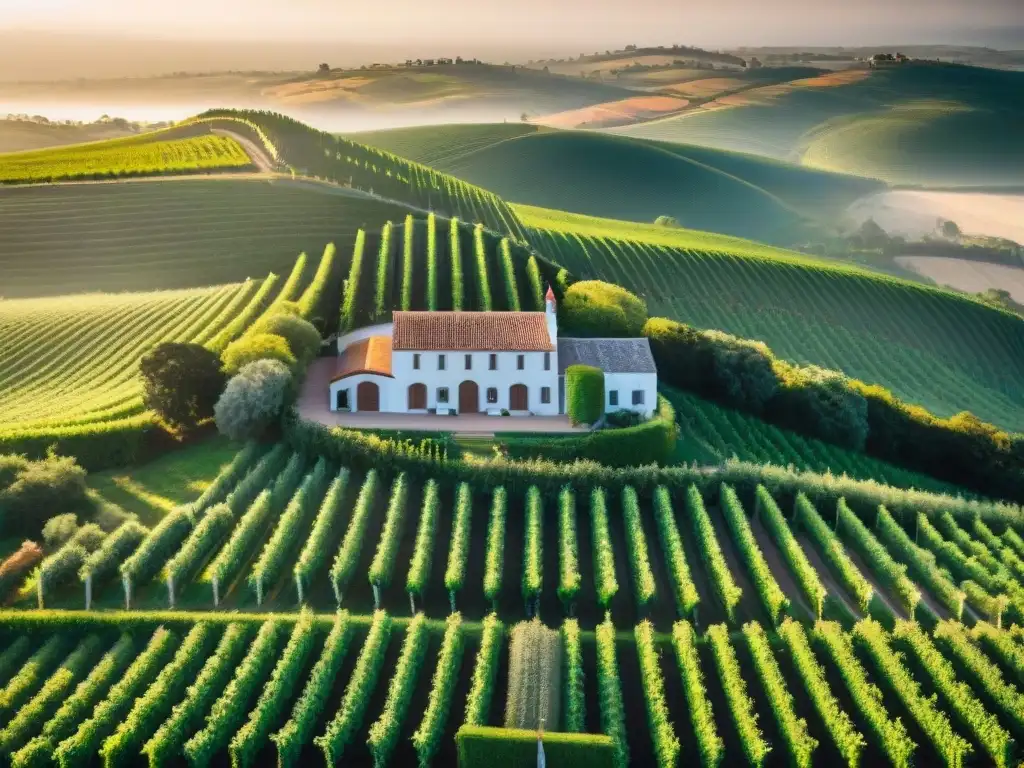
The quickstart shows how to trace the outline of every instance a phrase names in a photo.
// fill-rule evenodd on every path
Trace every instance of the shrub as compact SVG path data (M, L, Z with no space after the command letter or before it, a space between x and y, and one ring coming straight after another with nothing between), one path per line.
M779 388L773 365L773 355L765 343L740 338L709 329L701 334L710 347L713 364L712 378L721 398L730 405L759 414Z
M533 768L537 763L537 732L533 730L523 730L470 725L462 726L457 732L458 764L464 768L485 768L489 766L500 765L509 768ZM610 737L597 734L565 733L545 732L543 739L546 758L552 766L587 766L591 768L612 768L617 765L615 745Z
M14 454L0 455L0 491L4 490L12 484L20 473L29 466L29 460L23 456Z
M604 374L599 368L583 365L571 365L566 370L565 377L566 399L566 412L572 424L590 424L598 420L604 412Z
M201 421L211 417L214 405L224 388L226 377L221 367L221 361L215 353L198 344L174 343L167 342L158 345L143 357L140 363L140 371L143 382L144 401L147 407L159 414L168 424L187 431L195 429Z
M274 419L278 417L285 402L291 383L291 372L280 362L273 360L260 360L246 365L229 383L214 409L217 426L221 433L238 440L258 437Z
M228 374L233 375L239 372L242 368L250 363L261 360L275 360L280 362L290 369L296 365L296 359L286 339L279 335L267 333L255 333L246 335L228 345L222 356L225 370Z
M28 462L7 488L0 492L0 531L25 533L35 537L40 533L43 526L44 517L89 508L89 501L86 494L86 472L76 462L74 458L51 455L42 460Z
M775 368L780 380L781 387L772 404L775 420L782 425L836 444L856 450L863 450L869 433L867 403L862 394L849 386L847 378L841 373L816 366L794 366L777 360Z
M562 322L567 330L578 335L600 337L640 337L647 318L647 307L643 300L620 286L595 280L576 282L567 289L560 305Z
M643 327L643 334L648 337L660 377L669 383L737 408L760 413L778 389L777 375L772 365L775 359L768 347L762 343L743 339L716 331L702 331L672 320L661 318L650 318Z
M43 539L49 549L58 548L72 538L79 528L77 515L73 513L64 513L53 517L46 521L42 530Z
M667 215L660 215L654 220L654 224L659 226L675 228L679 228L681 226L675 217Z
M260 318L245 336L252 336L264 334L281 337L286 341L289 350L298 361L307 362L318 356L321 345L321 337L313 324L299 316L285 313L279 310Z

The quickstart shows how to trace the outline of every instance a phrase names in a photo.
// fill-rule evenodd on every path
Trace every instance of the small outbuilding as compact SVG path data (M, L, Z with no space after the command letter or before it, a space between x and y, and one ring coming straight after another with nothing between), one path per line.
M657 371L652 352L647 338L570 338L561 337L558 345L559 389L563 394L565 370L570 366L581 364L600 369L604 372L605 413L621 410L635 411L648 419L657 407Z

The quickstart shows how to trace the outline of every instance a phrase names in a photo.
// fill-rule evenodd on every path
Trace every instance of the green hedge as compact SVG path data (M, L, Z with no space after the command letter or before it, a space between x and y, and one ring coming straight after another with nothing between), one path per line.
M58 455L75 457L80 465L89 472L123 466L148 459L175 444L175 440L154 415L149 412L115 421L90 423L76 426L21 430L0 431L0 454L21 454L33 459L43 459L52 445Z
M572 436L496 435L510 458L521 459L542 458L560 462L569 462L580 459L595 461L610 467L619 467L652 464L666 464L674 453L678 431L674 409L666 398L659 396L657 412L651 419L637 426L615 429L604 429Z
M593 424L604 414L604 375L602 369L584 365L571 365L565 371L565 388L566 412L572 424Z
M538 736L536 731L463 725L456 734L459 768L490 768L495 765L504 768L537 768ZM544 752L547 764L559 768L613 768L615 753L612 739L606 735L548 732L543 735Z
M813 503L830 506L844 496L849 505L868 517L882 504L901 519L906 514L909 521L919 511L933 517L948 510L956 519L971 522L977 517L990 524L1024 526L1024 512L1018 504L979 500L888 486L873 480L858 480L844 476L795 471L788 468L729 460L723 466L712 468L681 465L660 467L654 464L618 468L583 459L562 463L544 458L524 460L508 457L482 459L469 455L461 460L420 451L408 443L403 448L393 442L347 430L292 419L284 428L283 437L294 449L315 455L325 455L355 470L386 466L392 471L406 471L419 478L451 483L468 482L476 489L485 490L504 484L509 493L524 493L533 484L545 492L557 493L565 484L583 493L598 485L611 491L631 484L640 492L652 492L660 484L679 491L694 483L712 505L717 501L718 486L724 482L734 487L745 500L753 500L758 484L764 484L784 509L789 507L798 492L804 492Z
M643 326L658 367L659 379L701 396L760 416L785 428L872 455L894 465L922 473L988 496L1024 501L1024 436L1012 435L965 412L944 420L920 407L904 403L885 388L845 377L839 372L812 366L796 366L774 357L769 347L715 332L702 331L668 319L652 318ZM768 400L746 396L755 391L762 393L773 390ZM770 363L772 382L765 383L765 362Z
M556 279L564 291L564 296L560 299L559 317L561 324L574 335L596 337L635 337L640 335L647 317L647 307L644 301L621 286L596 280L580 281L566 287L567 277L560 280Z

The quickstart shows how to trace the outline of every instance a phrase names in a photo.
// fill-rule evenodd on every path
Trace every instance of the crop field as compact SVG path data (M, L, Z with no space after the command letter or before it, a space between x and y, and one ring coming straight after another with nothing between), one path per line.
M97 291L139 291L207 286L234 282L290 269L300 251L319 256L327 242L335 242L340 253L349 254L359 227L382 225L386 220L405 218L405 208L343 191L325 192L329 187L275 180L213 178L200 180L187 179L0 189L0 295L7 299Z
M620 135L748 152L823 168L881 178L894 183L958 185L1015 184L1020 176L1024 152L1019 132L1010 128L1021 120L1020 100L1009 95L1021 91L1024 73L951 65L917 65L874 71L866 78L839 80L836 74L801 87L774 86L728 98L699 110L631 126L607 130Z
M88 294L72 297L0 301L0 330L5 340L0 360L0 427L26 429L112 420L142 412L141 392L137 376L138 361L145 352L161 341L192 341L213 336L234 318L232 310L245 305L260 287L255 281L201 289L123 294Z
M719 464L731 458L758 464L771 464L822 473L830 472L864 480L874 480L894 487L913 488L942 493L963 494L963 490L924 475L893 466L875 458L779 428L756 417L724 407L680 390L665 387L663 392L673 405L681 429L676 458L679 462L695 462L702 465Z
M534 615L559 632L538 673L561 682L546 729L606 734L614 740L619 764L676 766L680 745L697 748L706 764L932 764L970 759L983 764L1014 765L1022 729L1020 649L1012 634L1024 619L1024 541L997 520L852 509L844 501L722 486L609 489L584 485L554 495L529 484L450 483L376 468L357 472L285 447L245 445L193 503L173 509L160 523L129 538L116 530L107 539L53 553L0 616L1 749L18 765L33 765L51 753L59 765L76 765L97 755L108 764L216 763L297 765L326 758L329 763L450 765L458 727L522 722L521 692L533 690L511 641L516 622Z
M546 286L555 281L557 267L531 253L522 246L485 230L482 225L470 226L455 219L446 219L430 214L421 220L408 215L404 222L387 222L378 233L357 237L349 267L347 290L341 309L342 329L352 329L376 322L388 322L392 310L502 310L543 311Z
M26 183L86 179L100 179L139 176L245 170L252 168L252 161L238 142L226 136L201 136L176 140L122 143L114 142L0 155L0 183Z
M738 250L679 248L536 228L531 230L531 244L580 279L599 278L620 284L644 296L651 314L766 342L781 358L833 368L868 382L883 384L909 403L918 403L943 416L965 410L1016 431L1024 427L1024 396L1018 382L1023 370L1016 365L1024 350L1024 326L1018 318L957 295L855 269L767 257L756 251L749 256Z
M285 163L297 173L365 191L427 211L434 211L484 225L493 230L521 239L523 234L521 226L506 202L492 192L385 151L317 130L289 118L271 113L227 110L213 110L199 117L214 127L259 129L259 137L274 158Z
M514 134L502 140L492 140L498 127L478 126L483 146L464 152L432 152L431 128L407 129L388 143L389 132L374 133L373 140L386 145L418 146L413 134L418 131L430 166L491 190L512 203L558 209L579 214L649 222L661 215L674 216L682 226L784 244L799 241L819 219L826 227L847 204L879 187L876 181L818 171L752 156L700 147L638 140L594 132L546 130Z

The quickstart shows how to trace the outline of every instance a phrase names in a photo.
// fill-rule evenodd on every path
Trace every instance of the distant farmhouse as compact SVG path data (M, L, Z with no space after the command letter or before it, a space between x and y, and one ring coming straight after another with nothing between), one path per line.
M647 338L558 338L555 294L548 288L545 312L492 311L488 312L394 311L393 322L362 329L338 338L339 360L329 387L331 411L362 412L373 411L440 415L478 413L520 416L554 416L565 413L564 377L566 368L579 363L602 369L605 383L605 412L628 410L649 418L657 405L657 372Z
M911 60L899 51L895 53L881 53L873 55L869 60L869 66L873 68L882 68L901 65Z

